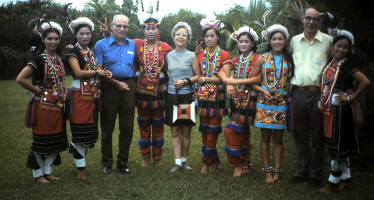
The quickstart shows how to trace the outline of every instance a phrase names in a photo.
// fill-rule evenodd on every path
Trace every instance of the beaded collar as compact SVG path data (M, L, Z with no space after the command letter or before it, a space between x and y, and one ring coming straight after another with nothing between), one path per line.
M274 92L277 97L281 96L283 92L283 87L285 86L286 78L285 69L284 65L286 65L286 62L283 54L282 57L278 73L278 76L277 76L274 58L273 52L269 52L269 56L268 54L267 57L262 70L263 79L263 83L268 90L268 91L273 92ZM268 72L266 67L269 63L270 65L270 72Z
M215 50L215 52L212 58L212 61L210 61L210 57L209 52L207 48L204 50L204 54L203 59L201 63L201 67L202 75L206 77L212 77L217 73L219 69L221 56L220 57L221 50L219 46L217 46Z
M63 107L63 103L66 99L66 90L64 80L64 78L65 73L63 64L61 59L56 53L56 60L57 58L59 64L55 64L50 57L46 51L44 49L44 54L42 54L45 64L46 62L52 75L52 79L53 83L52 88L53 94L52 94L57 100L57 106L62 107ZM60 77L60 74L56 72L60 70L62 70L63 74L62 75L63 77Z
M331 97L333 93L333 90L335 86L340 69L342 65L346 60L346 58L340 60L338 64L336 66L332 66L334 59L324 68L321 79L321 93L320 97L321 105L321 111L329 111L331 106Z
M159 73L161 72L162 62L160 66L160 56L162 55L161 42L159 41L156 42L156 46L154 50L152 50L152 51L148 49L148 43L146 39L145 41L140 49L139 57L143 57L142 61L142 65L140 67L140 72L144 72L148 80L151 81L157 78ZM153 60L149 59L152 57L151 54L153 54Z

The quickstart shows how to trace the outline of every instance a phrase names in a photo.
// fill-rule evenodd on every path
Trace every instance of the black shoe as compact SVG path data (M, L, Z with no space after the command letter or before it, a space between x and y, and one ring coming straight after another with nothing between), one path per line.
M104 166L103 169L103 173L108 174L112 173L111 172L111 166Z
M118 167L118 170L123 174L129 174L130 173L130 169L126 166L121 166L123 167Z
M291 183L296 184L303 182L307 180L307 178L296 176L294 176L290 181Z
M309 183L311 185L315 187L321 186L322 184L322 180L320 179L314 178L310 178Z

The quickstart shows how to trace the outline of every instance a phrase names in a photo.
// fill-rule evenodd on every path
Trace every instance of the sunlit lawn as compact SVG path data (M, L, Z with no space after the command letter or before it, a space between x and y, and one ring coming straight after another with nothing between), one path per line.
M259 141L260 137L258 128L251 127L251 138L254 150L251 154L253 173L239 178L232 178L232 168L228 167L227 158L224 152L225 142L224 134L220 134L218 146L219 154L222 163L219 171L205 175L199 173L202 165L201 158L201 138L196 126L192 130L192 141L188 161L193 169L189 172L184 171L171 174L169 171L174 164L173 152L171 148L170 129L165 126L165 143L163 153L162 166L145 168L140 167L142 160L137 143L139 136L137 125L134 121L135 130L130 153L129 167L132 171L130 175L122 175L114 168L112 174L106 175L101 172L102 168L100 161L100 141L96 144L95 148L89 150L87 160L87 180L77 180L72 156L67 152L62 153L62 165L54 167L54 174L62 179L60 181L45 185L35 183L31 170L26 167L26 161L32 139L31 130L24 127L24 111L30 95L14 81L0 81L0 149L1 153L0 176L0 199L7 199L374 199L373 181L374 177L372 169L362 169L352 166L353 183L347 191L327 195L318 193L318 188L313 187L306 183L295 185L289 183L289 179L294 175L296 165L295 160L293 137L291 133L285 133L284 140L284 153L282 181L276 184L266 184L261 169L261 160L259 156ZM118 126L114 134L114 156L118 151ZM330 163L326 160L324 179L327 180ZM71 77L67 77L67 85L70 85ZM228 124L228 118L224 119L223 125ZM71 140L70 131L68 125L68 135Z

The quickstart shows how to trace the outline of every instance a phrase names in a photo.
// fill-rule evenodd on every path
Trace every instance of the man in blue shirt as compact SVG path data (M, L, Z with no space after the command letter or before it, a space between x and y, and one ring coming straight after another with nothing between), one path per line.
M130 172L127 165L128 161L129 151L133 134L133 125L135 110L135 95L134 68L134 62L136 59L136 50L135 43L126 37L129 26L129 19L124 15L115 15L111 24L112 35L97 42L94 48L98 63L102 65L102 69L109 69L112 73L112 78L103 80L101 86L101 105L102 107L100 115L102 136L101 139L101 148L103 169L103 173L107 174L111 173L111 167L113 163L112 142L112 136L115 125L117 114L119 115L119 151L117 157L117 167L121 173L125 174Z

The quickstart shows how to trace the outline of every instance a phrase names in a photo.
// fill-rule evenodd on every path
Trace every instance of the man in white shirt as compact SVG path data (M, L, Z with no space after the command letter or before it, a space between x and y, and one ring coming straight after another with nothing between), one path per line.
M291 38L290 50L293 56L295 67L294 76L290 82L293 86L292 95L292 122L291 127L294 134L295 141L297 168L296 172L291 182L296 183L309 180L312 185L317 186L321 184L323 167L325 159L322 114L319 110L318 106L320 74L327 61L327 56L333 39L330 36L319 31L318 27L320 22L319 11L313 7L307 7L304 11L304 15L301 20L304 28L304 32Z

